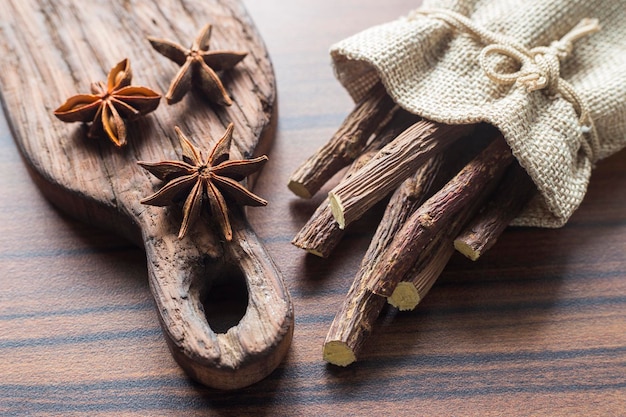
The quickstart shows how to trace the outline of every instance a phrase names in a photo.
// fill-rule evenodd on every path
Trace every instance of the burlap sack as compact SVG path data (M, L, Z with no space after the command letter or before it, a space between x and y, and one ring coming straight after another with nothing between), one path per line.
M595 162L626 146L626 0L438 0L426 0L420 9L396 21L369 29L332 46L331 52L337 76L354 99L358 100L380 78L397 104L409 111L432 120L452 124L484 121L495 125L503 133L515 156L532 177L541 193L513 224L558 228L565 223L582 201ZM590 21L585 18L598 19L599 29Z

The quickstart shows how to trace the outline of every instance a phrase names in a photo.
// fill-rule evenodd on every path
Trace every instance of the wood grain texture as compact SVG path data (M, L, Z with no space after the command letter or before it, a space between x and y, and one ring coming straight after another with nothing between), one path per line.
M280 273L246 220L243 212L231 204L230 221L233 227L233 240L223 239L204 215L185 239L179 239L180 210L144 206L140 201L159 186L136 162L145 161L180 160L181 151L171 138L176 125L203 150L211 149L230 124L235 125L229 159L248 159L263 147L273 129L271 124L275 99L275 79L266 48L238 0L137 2L93 1L87 5L70 0L51 3L41 0L4 2L6 19L0 38L0 86L5 113L30 173L46 197L61 209L90 224L114 231L138 242L145 248L150 283L165 336L175 358L194 380L215 388L234 389L249 385L268 375L283 359L290 344L293 330L293 308ZM149 47L147 36L156 33L165 38L191 43L197 30L209 23L215 25L209 44L215 50L231 49L247 51L246 60L222 75L235 102L230 107L212 106L197 95L175 106L163 105L150 117L129 124L129 145L115 150L108 143L85 137L85 126L60 123L50 111L68 97L87 90L90 83L104 78L111 63L128 57L138 82L162 87L173 77L170 64ZM211 293L225 290L217 285L240 280L244 309L239 319L219 332L206 316Z
M407 13L416 3L405 0L376 1L368 0L316 1L245 1L267 45L276 71L280 109L277 135L268 163L257 182L255 192L269 200L268 208L249 210L250 221L285 276L294 301L296 323L293 344L285 362L264 381L239 391L225 394L191 382L173 360L164 344L149 288L143 251L119 238L65 217L47 203L29 178L6 125L0 120L0 371L0 415L130 416L254 416L385 415L408 416L621 416L626 403L626 151L598 163L586 199L565 228L554 230L512 228L504 232L496 245L475 264L456 253L441 278L415 311L403 314L388 309L378 322L358 364L342 370L322 363L321 348L330 322L343 300L378 219L373 215L357 222L329 260L308 255L288 243L321 201L321 197L305 202L294 197L286 187L290 173L331 136L353 105L333 76L328 57L328 45L360 30Z

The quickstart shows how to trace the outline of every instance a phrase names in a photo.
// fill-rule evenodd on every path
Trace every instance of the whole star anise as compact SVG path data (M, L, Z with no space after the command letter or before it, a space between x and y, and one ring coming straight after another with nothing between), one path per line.
M210 100L222 105L231 106L232 101L225 89L216 71L227 70L232 68L246 56L247 52L223 51L209 51L209 42L212 28L211 24L207 24L201 30L189 49L167 40L150 37L148 39L155 50L176 63L181 67L171 83L166 96L167 104L173 104L181 100L187 92L191 89L192 85L200 89Z
M233 130L232 122L222 137L206 156L176 127L175 129L182 148L183 161L164 161L154 163L139 161L138 164L160 179L167 182L158 192L141 200L142 204L157 206L168 206L184 199L183 218L178 237L182 239L186 234L190 226L199 218L204 200L208 200L211 213L216 219L227 241L232 240L232 234L227 205L223 193L240 204L252 206L265 206L268 202L249 191L238 182L261 168L268 159L266 155L248 160L229 160L229 152Z
M98 136L100 132L104 131L108 138L118 147L125 145L127 141L126 125L124 119L129 119L152 112L158 107L161 95L148 88L139 86L130 86L132 75L129 59L124 59L111 69L108 75L106 86L102 81L91 84L91 94L79 94L71 97L53 113L56 117L65 122L93 122L88 132L88 137Z

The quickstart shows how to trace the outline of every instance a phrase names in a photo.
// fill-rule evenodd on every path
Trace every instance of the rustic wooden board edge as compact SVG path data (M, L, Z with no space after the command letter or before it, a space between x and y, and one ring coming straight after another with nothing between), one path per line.
M134 163L138 160L153 160L160 155L175 155L179 152L171 134L164 134L166 125L182 120L181 130L200 131L214 141L228 123L235 122L237 139L231 148L234 159L247 158L268 151L276 129L276 86L272 64L262 38L239 0L221 0L159 3L159 5L127 4L122 8L116 3L96 2L89 6L99 13L97 24L85 26L88 11L68 0L54 6L39 4L40 0L6 5L15 11L0 29L3 73L0 77L0 99L18 149L32 178L45 197L61 210L80 220L113 231L146 249L150 285L166 338L174 356L191 377L208 386L225 389L240 388L260 380L275 369L288 351L293 333L293 307L280 272L246 220L242 210L233 210L232 221L237 239L224 243L211 227L202 224L195 234L183 242L176 238L177 225L172 224L172 211L139 205L140 196L159 184ZM250 46L246 60L237 69L225 75L228 90L234 99L233 106L223 109L208 105L194 93L176 107L163 104L131 130L139 137L117 153L109 143L78 143L86 129L62 124L51 116L51 110L62 101L58 92L75 90L93 74L106 71L116 48L101 43L104 53L97 46L84 48L83 41L89 44L90 36L77 37L73 30L89 32L98 40L99 26L117 14L122 28L135 18L144 24L143 32L157 23L151 13L161 13L167 20L173 18L158 7L182 7L177 16L195 26L206 19L207 9L215 8L213 19L222 22L225 33L212 34L218 43L231 42ZM209 271L197 271L209 259L219 262L237 262L248 287L248 307L241 321L224 333L215 333L207 322L196 288L212 278ZM144 49L144 39L131 32L127 43L141 42L141 52L136 60L146 76L163 89L166 80L160 72L171 72L166 63L158 62L169 70L146 69L156 52ZM53 47L41 56L15 53L47 42ZM50 94L44 96L36 84L53 75L61 78L50 81ZM189 33L188 27L179 22L170 26L169 32ZM141 8L142 16L126 15L126 6ZM156 144L145 139L147 135L153 135L162 132ZM128 48L115 37L105 41ZM63 31L55 33L55 24L62 25ZM45 21L43 26L35 25L42 17ZM64 163L54 164L55 155ZM115 182L114 174L125 180ZM93 55L95 63L88 63Z

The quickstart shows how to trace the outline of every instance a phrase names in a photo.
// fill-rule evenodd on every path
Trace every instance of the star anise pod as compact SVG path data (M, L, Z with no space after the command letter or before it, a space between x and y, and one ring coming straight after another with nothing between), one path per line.
M131 119L152 112L158 107L161 95L148 88L139 86L130 86L132 75L129 59L124 59L111 69L108 75L106 86L102 81L91 84L91 94L79 94L71 97L53 113L56 117L65 122L93 122L88 132L88 137L97 137L102 130L106 135L116 146L120 147L126 144L127 138L125 119Z
M222 137L212 149L205 155L176 127L175 129L181 144L183 157L181 161L165 161L153 163L139 161L138 164L160 179L167 182L158 192L141 200L142 204L157 206L168 206L184 199L183 218L178 237L182 239L186 234L190 226L199 218L203 201L208 200L210 210L221 228L224 236L229 242L232 238L232 231L229 219L228 209L224 195L243 205L256 206L265 206L268 202L249 191L238 182L261 168L268 159L266 155L248 160L229 160L229 152L233 130L232 122Z
M147 37L153 48L158 52L181 66L178 72L172 81L166 96L167 104L173 104L181 100L187 92L191 89L192 85L201 90L210 100L222 105L230 106L232 101L225 89L216 71L228 70L232 68L246 56L247 52L223 51L209 51L209 43L212 27L210 23L203 27L194 41L191 48L187 49L173 42L152 37Z

